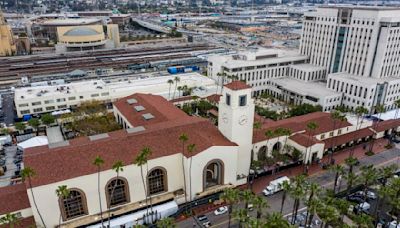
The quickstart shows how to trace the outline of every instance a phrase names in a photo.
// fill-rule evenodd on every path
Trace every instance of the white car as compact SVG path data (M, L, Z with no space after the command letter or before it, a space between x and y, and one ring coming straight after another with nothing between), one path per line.
M367 198L372 199L376 199L377 197L375 193L371 191L367 191ZM359 191L355 194L362 196L364 196L364 191Z
M220 215L224 214L228 212L228 208L227 206L224 206L220 207L214 211L215 216L216 215Z
M395 221L393 221L390 223L389 224L388 228L400 228L400 224L397 224L397 221L393 220Z

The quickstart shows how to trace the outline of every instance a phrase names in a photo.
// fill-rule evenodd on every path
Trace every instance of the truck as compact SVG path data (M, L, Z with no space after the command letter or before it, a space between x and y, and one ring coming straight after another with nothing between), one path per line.
M278 192L282 190L283 188L283 184L286 180L289 184L290 183L290 179L286 176L282 176L284 177L280 177L270 182L268 186L263 190L263 194L266 196L268 196Z

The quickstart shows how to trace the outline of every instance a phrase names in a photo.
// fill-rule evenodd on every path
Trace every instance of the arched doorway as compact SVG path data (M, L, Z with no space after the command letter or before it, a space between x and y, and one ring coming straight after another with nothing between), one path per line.
M280 152L282 148L282 143L278 141L278 142L275 143L273 147L273 151L277 151Z
M267 158L267 147L265 146L263 146L259 149L257 157L258 161L265 161Z
M224 172L224 166L222 161L220 160L211 160L205 167L203 171L203 190L214 186L221 185L223 184Z

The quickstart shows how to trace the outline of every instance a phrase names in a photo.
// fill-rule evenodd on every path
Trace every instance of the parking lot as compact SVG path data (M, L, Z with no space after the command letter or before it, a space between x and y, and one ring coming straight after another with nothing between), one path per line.
M21 168L22 157L22 153L21 151L17 151L17 146L5 146L3 151L0 155L0 160L5 162L0 162L0 166L4 168L5 167L6 167L6 171L4 175L0 177L0 187L9 186L7 185L13 184L11 180L11 179L19 177L19 172Z

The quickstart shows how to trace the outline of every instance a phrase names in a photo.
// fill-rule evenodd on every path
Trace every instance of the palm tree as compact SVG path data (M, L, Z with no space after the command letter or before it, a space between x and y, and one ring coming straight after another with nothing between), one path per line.
M19 224L19 220L17 216L15 215L17 214L13 214L7 213L5 216L0 218L0 224L8 224L10 228L14 228L14 226Z
M134 158L133 164L134 164L140 167L141 175L142 182L145 195L146 207L146 215L148 215L148 193L144 176L143 171L143 166L147 164L148 159L151 154L152 153L150 148L148 147L144 147L139 153L135 159Z
M292 133L291 129L287 128L284 128L282 133L285 137L286 136L283 147L284 150L286 150L287 140ZM288 152L287 150L286 152Z
M308 223L308 227L311 227L312 222L315 214L317 213L317 209L318 209L320 204L321 204L320 200L315 197L313 199L306 202L307 210L307 217L309 218L306 218Z
M37 212L44 227L46 228L46 226L42 216L37 205L37 204L33 190L31 181L34 176L36 176L36 172L30 167L25 167L25 168L21 170L20 174L23 182L28 181L28 185L30 190L33 202Z
M103 228L103 215L101 199L100 182L100 175L101 167L104 163L104 161L100 156L96 156L96 157L93 162L93 166L94 164L97 168L97 174L98 192L99 203L100 211L100 215L102 226Z
M358 176L356 175L352 172L348 172L344 177L346 179L347 183L347 193L348 195L350 191L356 181L358 181Z
M239 194L241 201L245 202L244 203L244 209L246 210L246 214L247 212L249 203L252 199L254 195L250 190L245 190L243 191L242 191L240 195Z
M251 175L250 172L252 165L254 162L254 150L255 144L253 144L251 152L251 159L249 168L247 178L247 186L251 191L252 189L252 182L254 181L250 180ZM253 126L253 130L257 130L261 129L261 123L257 121L255 122L254 122Z
M265 227L272 228L290 228L291 226L287 220L283 218L282 214L281 213L273 212L267 216Z
M331 137L335 137L334 132L336 130L337 126L336 127L337 121L340 121L340 123L345 120L345 116L339 111L336 110L331 113L331 117L333 120L333 136ZM332 164L333 160L333 154L334 150L333 148L336 143L336 139L337 139L336 137L333 141L332 139L331 148L329 160L329 164Z
M336 189L339 176L343 175L345 171L343 166L339 164L337 164L335 165L330 167L330 170L335 173L335 177L334 182L333 192L336 193Z
M385 110L384 106L382 105L377 105L376 107L375 105L375 110L378 114L378 122L377 120L375 124L374 125L375 130L379 125L380 119L381 119L381 115ZM375 144L375 138L373 137L371 141L369 151L373 152L374 142Z
M255 218L251 217L250 217L248 221L248 226L246 227L257 228L265 227L265 226L264 222L260 219Z
M317 211L319 216L322 221L321 227L327 227L333 223L333 222L337 221L340 215L336 208L333 206L320 203L318 208Z
M386 166L380 169L379 172L381 174L382 180L382 185L385 186L386 186L387 182L388 179L392 177L393 174L398 168L399 167L395 164L393 164L389 166Z
M291 224L294 224L295 222L300 204L301 199L304 197L305 193L305 183L306 185L305 176L303 175L298 175L300 176L296 176L293 182L291 191L290 193L293 199L294 199L293 210L293 215Z
M182 143L182 152L181 161L183 177L184 185L184 191L185 203L187 202L187 198L186 181L186 174L184 162L185 152L185 144L188 140L188 138L187 134L183 133L179 136L178 140Z
M360 168L361 172L360 179L363 184L364 190L364 201L366 201L368 188L370 186L376 182L378 177L376 168L373 167L373 165L369 165L367 166L363 166Z
M108 227L112 227L110 226L111 214L111 209L110 211L111 205L111 201L112 201L115 189L118 183L120 171L121 173L123 170L123 162L119 160L120 161L116 161L113 165L112 168L116 173L115 183L111 191L110 197L110 201L108 205L107 204L108 210Z
M60 185L62 186L58 186L58 188L56 190L56 194L59 199L61 198L62 199L68 198L70 196L70 192L66 185ZM61 212L60 214L59 219L59 227L61 226L62 216Z
M355 216L353 220L357 225L358 228L367 228L374 227L372 220L372 218L368 215L362 213L359 215Z
M307 200L307 202L309 202L313 201L317 194L320 190L320 189L319 185L313 182L308 186L307 187L307 191L308 189L309 196ZM305 222L305 224L307 224L309 215L310 213L310 208L307 208Z
M189 191L190 211L191 216L192 214L192 177L191 173L192 175L191 169L192 171L192 158L191 154L196 150L196 145L194 144L190 144L187 146L187 150L190 157L189 172Z
M351 157L346 158L345 161L346 165L349 167L349 172L351 173L353 172L353 168L358 162L357 158L355 158L351 156Z
M251 201L256 209L257 216L256 214L256 216L257 220L261 219L263 209L265 209L269 207L267 200L263 197L259 195L254 195L254 196Z
M264 133L266 138L267 138L266 143L266 156L268 156L268 144L269 140L275 136L275 134L272 130L268 130Z
M174 85L174 80L170 79L166 82L169 84L169 90L168 97L170 100L171 91L171 87L173 83Z
M175 83L175 86L173 96L172 100L173 99L175 98L175 94L177 89L177 85L180 81L180 78L177 76L173 79Z
M236 203L239 199L239 191L236 189L226 188L224 191L221 195L221 200L222 200L228 204L228 227L231 227L231 223L232 209L233 204Z
M309 144L312 136L315 132L315 131L319 126L316 122L312 121L311 121L307 123L307 127L309 134L308 140L308 144ZM308 173L308 160L306 160L308 157L308 149L306 146L306 149L305 154L303 159L304 169L304 173ZM310 154L312 151L312 146L309 146L310 150Z
M181 86L177 86L177 89L178 93L177 97L180 97L181 95L181 91L183 91L183 87Z
M282 214L283 213L283 209L286 198L288 193L290 193L291 189L291 186L289 182L288 181L284 181L282 184L282 188L283 192L282 196L281 205L280 213Z
M240 208L240 209L235 210L233 213L234 218L239 224L239 228L243 227L242 224L247 224L249 220L249 217L247 213L247 209Z
M166 217L160 220L158 220L156 224L157 228L173 228L177 227L173 218L169 217Z
M357 141L357 130L359 130L360 129L362 125L364 120L364 116L368 113L368 109L362 106L358 106L357 108L356 106L355 113L357 117L356 128L356 129L353 140L353 143L356 139ZM349 157L352 157L354 152L354 145L350 150ZM361 123L360 121L361 118Z

